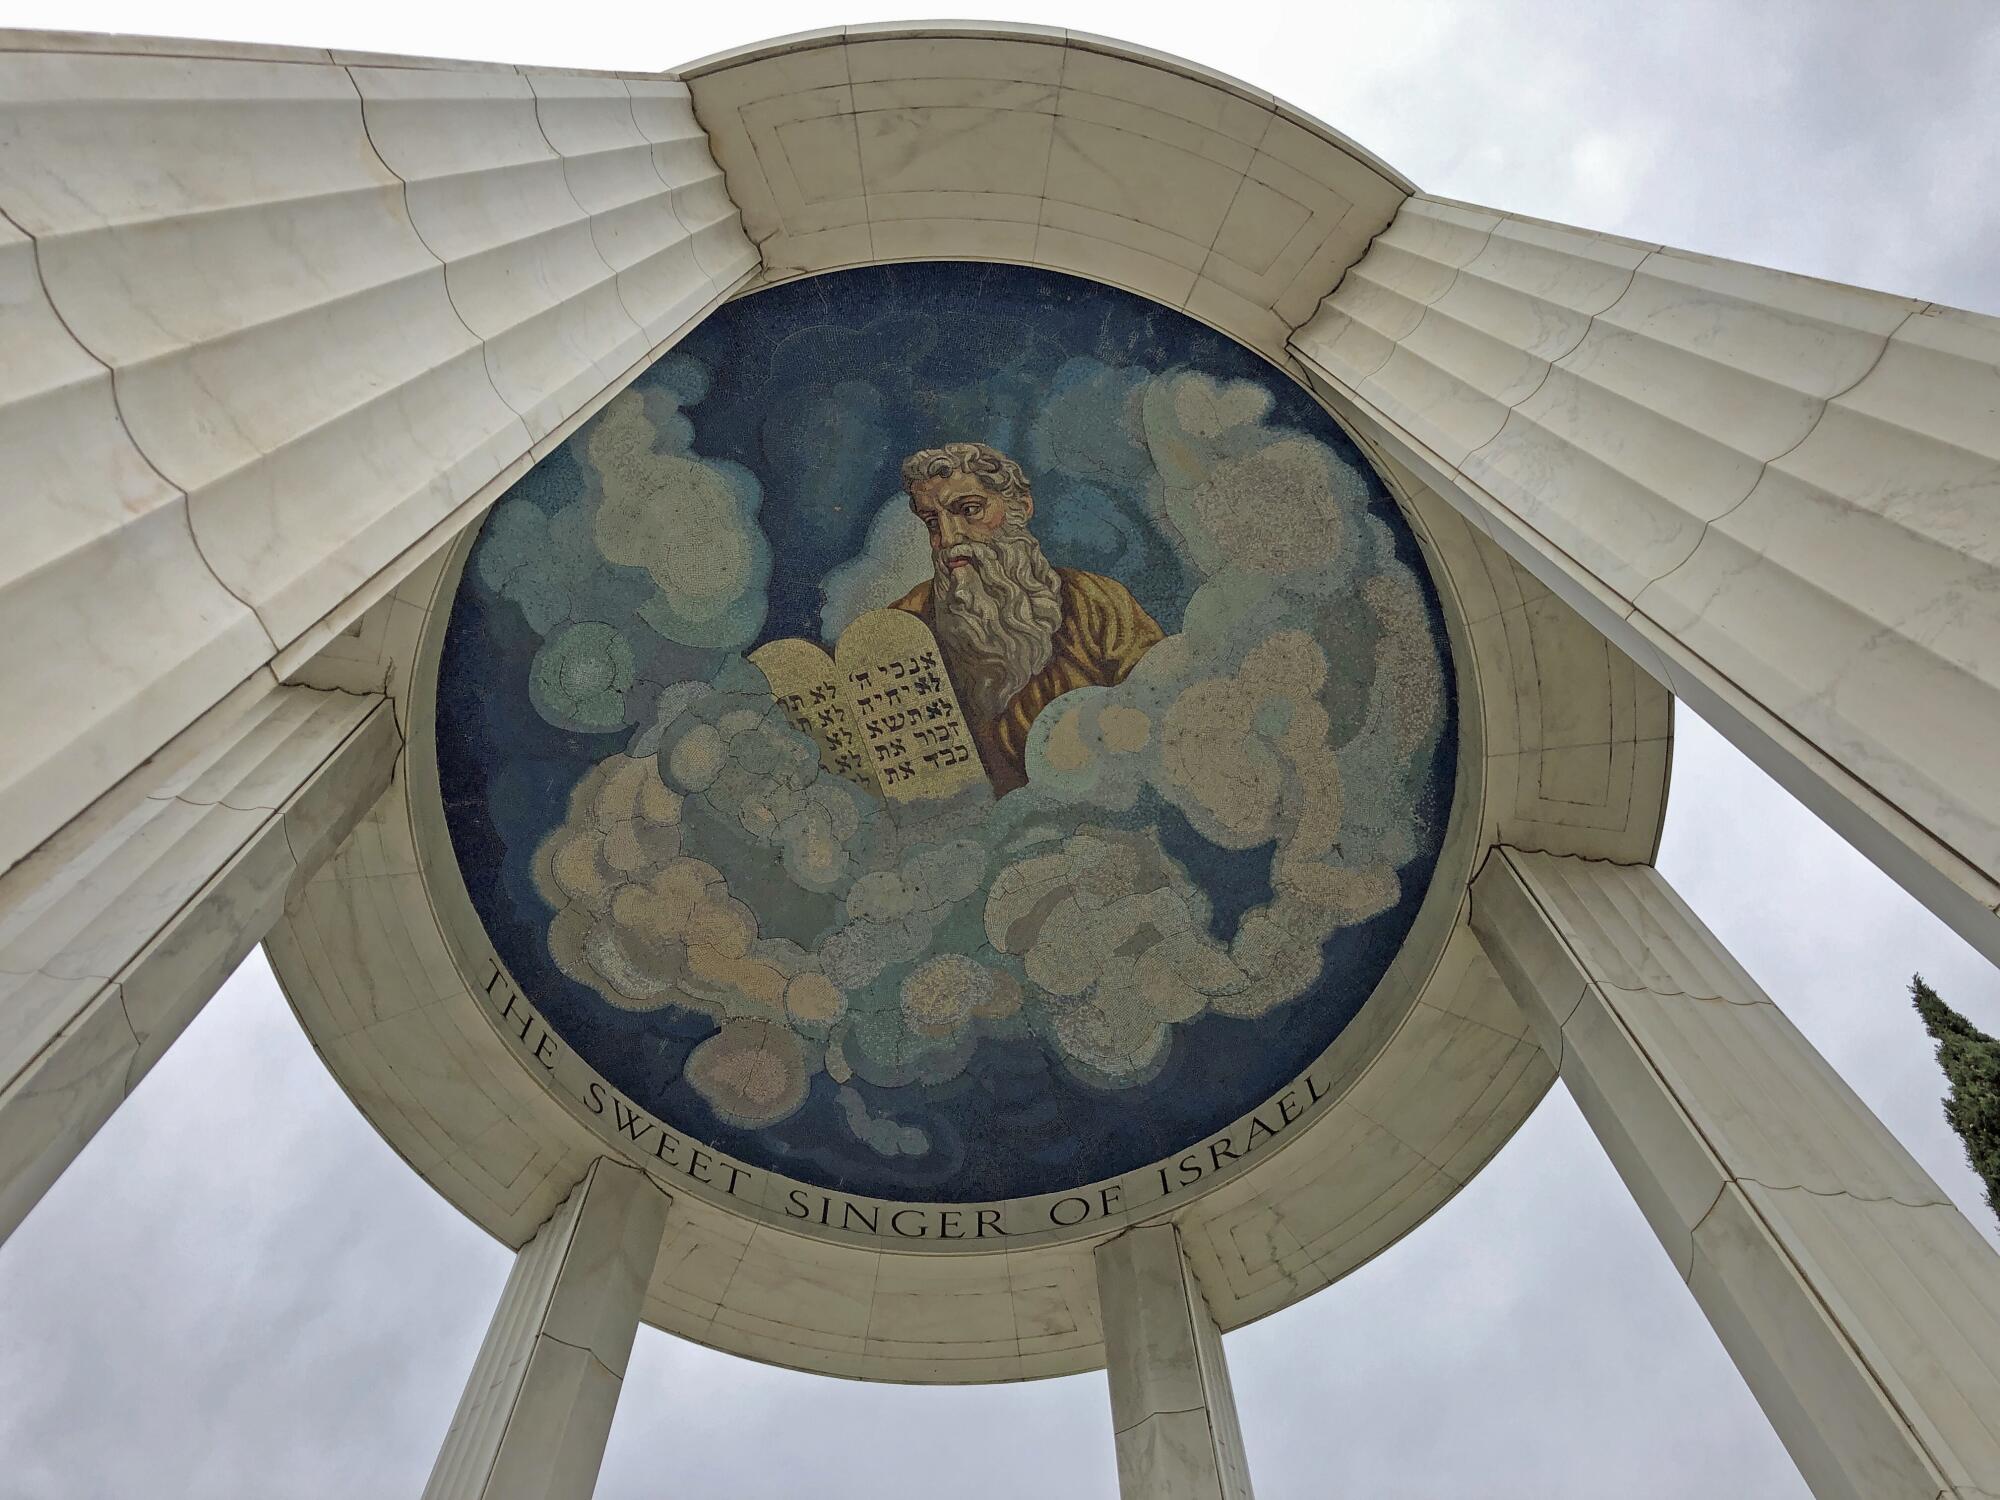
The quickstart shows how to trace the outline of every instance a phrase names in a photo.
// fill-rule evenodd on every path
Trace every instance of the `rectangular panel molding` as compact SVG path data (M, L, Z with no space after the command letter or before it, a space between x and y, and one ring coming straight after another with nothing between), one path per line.
M2000 364L2000 319L1423 197L1412 197L1290 344L1318 388L1366 440L1403 463L1966 939L2000 963L2000 780L1990 773L2000 722Z
M1495 848L1473 884L1472 925L1624 1181L1819 1500L1922 1500L2000 1495L2000 1256L1652 868Z

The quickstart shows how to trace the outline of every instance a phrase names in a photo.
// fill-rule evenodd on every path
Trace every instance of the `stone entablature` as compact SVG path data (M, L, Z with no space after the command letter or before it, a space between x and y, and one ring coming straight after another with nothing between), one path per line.
M646 1320L697 1341L791 1366L865 1378L976 1382L1062 1373L1101 1363L1090 1245L1118 1227L1177 1209L1184 1243L1224 1329L1264 1316L1353 1270L1433 1213L1514 1132L1554 1075L1465 925L1465 886L1480 852L1496 843L1645 863L1656 848L1670 744L1670 705L1662 691L1439 500L1387 465L1444 601L1458 669L1462 734L1456 813L1430 901L1376 996L1303 1082L1193 1148L1206 1171L1162 1194L1157 1168L1009 1205L932 1205L896 1222L912 1206L786 1184L721 1156L606 1093L597 1112L589 1075L496 968L470 909L441 909L425 862L445 851L421 752L271 940L273 962L316 1045L363 1112L434 1186L509 1244L531 1236L593 1157L610 1150L650 1171L677 1199L647 1305ZM407 685L435 611L451 597L462 554L425 571L336 648L343 675Z

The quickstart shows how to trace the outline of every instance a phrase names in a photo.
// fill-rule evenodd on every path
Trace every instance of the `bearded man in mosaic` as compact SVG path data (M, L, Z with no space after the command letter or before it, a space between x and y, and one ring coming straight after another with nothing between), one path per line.
M1028 526L1036 508L1028 479L1019 463L984 443L956 442L914 453L901 467L912 510L928 531L935 574L890 606L921 617L937 638L993 788L1001 796L1024 785L1027 735L1040 711L1062 694L1087 686L1113 686L1123 681L1147 650L1164 637L1161 628L1122 583L1097 573L1051 566Z

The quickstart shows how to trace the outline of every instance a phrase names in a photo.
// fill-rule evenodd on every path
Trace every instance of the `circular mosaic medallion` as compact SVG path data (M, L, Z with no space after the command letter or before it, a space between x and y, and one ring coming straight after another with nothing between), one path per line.
M439 660L435 737L446 822L466 891L500 960L562 1042L627 1099L692 1140L800 1183L888 1200L952 1204L1053 1194L1172 1158L1295 1080L1357 1014L1409 931L1443 842L1456 755L1455 697L1439 608L1412 537L1378 477L1314 402L1252 354L1178 313L1104 286L1025 268L951 263L872 268L794 282L724 306L515 486L492 511L464 567Z

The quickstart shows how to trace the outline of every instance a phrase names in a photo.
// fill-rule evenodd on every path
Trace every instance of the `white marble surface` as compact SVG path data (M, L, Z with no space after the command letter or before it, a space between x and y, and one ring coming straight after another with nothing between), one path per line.
M684 82L664 79L626 79L634 119L643 138L651 144L654 169L668 187L672 209L689 238L699 270L716 287L733 286L760 267L758 251L742 231L740 217L693 109L690 91Z
M638 1320L642 1298L666 1229L671 1201L639 1171L601 1159L592 1163L563 1202L520 1251L423 1495L426 1500L586 1500L592 1494Z
M644 354L652 344L619 299L613 271L593 242L589 219L567 184L564 164L538 123L536 95L520 75L388 68L352 68L369 137L385 163L405 181L412 224L430 252L443 263L452 306L483 346L495 389L537 440Z
M300 878L316 869L388 785L400 740L386 699L274 686L251 704L228 707L193 726L147 767L154 774L94 808L0 880L0 1131L0 1237L13 1228L251 948L271 929Z
M555 74L530 74L537 116L546 139L561 155L569 192L588 215L592 239L601 258L614 272L619 299L650 345L658 344L689 323L713 296L713 287L698 265L690 233L674 212L670 191L655 164L653 145L639 129L628 87L622 80Z
M1412 467L1573 607L1982 951L2000 957L2000 791L1986 767L2000 732L2000 524L2000 322L1974 314L1435 200L1414 197L1291 345L1324 394L1361 433Z
M1127 1500L1252 1500L1253 1491L1219 1333L1200 1282L1183 1253L1178 1229L1169 1222L1134 1227L1098 1245L1095 1257L1121 1494Z
M345 70L296 64L42 55L0 57L8 149L0 176L0 206L36 239L49 295L81 342L115 371L121 413L148 460L187 493L195 537L222 584L250 604L282 645L488 478L526 439L487 378L477 341L453 311L440 262L424 246L405 212L403 186L370 147L353 83Z
M82 348L61 322L42 287L32 242L0 221L0 448L10 464L7 546L0 551L0 627L12 645L6 679L8 710L0 720L0 871L19 859L77 810L186 724L187 701L206 707L236 687L267 658L272 645L250 609L227 591L204 564L189 530L184 496L147 463L118 419L110 371ZM79 691L78 674L90 676L91 691Z
M682 71L748 229L773 277L893 260L958 257L1041 265L1116 284L1189 312L1274 355L1391 216L1410 187L1352 143L1254 89L1185 63L1078 32L971 24L961 27L836 29L693 64Z
M1817 1495L1826 1500L1907 1500L2000 1492L2000 1257L1651 868L1496 849L1473 886L1473 926L1634 1197Z
M5 716L0 742L0 870L20 858L193 721L268 666L285 677L389 593L522 471L756 267L680 84L644 81L646 130L627 81L288 49L12 32L0 60L0 440L20 476L24 547L0 563L0 617L18 643L0 691L46 710Z

